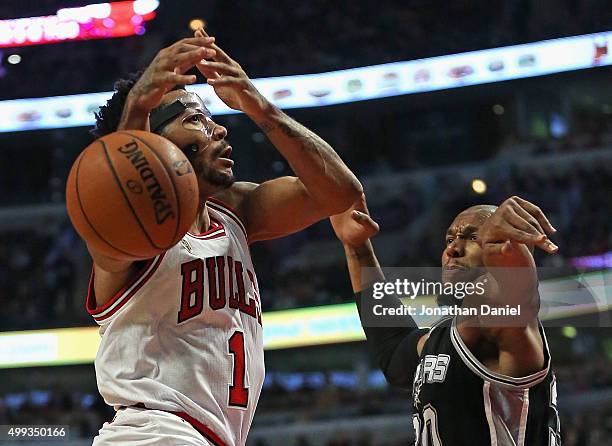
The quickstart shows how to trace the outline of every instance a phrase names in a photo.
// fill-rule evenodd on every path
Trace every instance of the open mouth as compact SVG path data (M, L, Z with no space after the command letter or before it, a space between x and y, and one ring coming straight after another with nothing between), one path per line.
M220 154L218 158L220 160L232 166L233 166L234 162L230 157L232 152L232 148L231 146L227 146Z

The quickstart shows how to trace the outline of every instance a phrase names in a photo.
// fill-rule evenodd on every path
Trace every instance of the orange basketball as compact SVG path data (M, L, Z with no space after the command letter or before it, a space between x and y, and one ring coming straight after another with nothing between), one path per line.
M67 182L66 199L68 213L76 230L89 246L98 252L113 258L131 260L151 258L175 245L186 233L195 219L199 197L197 179L192 166L183 153L170 141L158 135L142 131L129 130L112 133L96 140L83 151L72 166Z

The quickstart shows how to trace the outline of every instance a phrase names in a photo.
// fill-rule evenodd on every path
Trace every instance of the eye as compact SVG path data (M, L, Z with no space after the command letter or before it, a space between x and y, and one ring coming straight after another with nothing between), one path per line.
M453 242L454 239L450 238L447 238L446 240L446 244L449 245Z
M188 121L195 123L198 123L202 121L202 115L198 114L192 114L188 119Z
M472 234L470 238L470 240L474 241L478 240L478 238L476 234Z

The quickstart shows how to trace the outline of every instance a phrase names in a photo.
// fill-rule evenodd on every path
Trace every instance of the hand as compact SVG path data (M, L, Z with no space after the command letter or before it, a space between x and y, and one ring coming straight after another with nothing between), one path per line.
M515 253L519 244L534 245L551 254L558 252L558 247L549 239L547 234L552 234L557 231L550 223L539 207L517 196L513 196L502 203L492 216L488 218L479 231L482 239L484 248L488 254L511 256Z
M366 243L369 239L377 234L379 230L379 225L369 216L364 193L361 198L350 208L343 213L335 215L330 217L331 224L338 239L345 245L353 247L358 247Z
M203 60L195 65L199 70L207 79L207 83L212 86L218 97L230 108L244 112L248 115L256 113L264 109L268 102L255 87L239 64L228 56L224 51L215 44L211 46L217 53L208 60ZM195 36L200 38L205 37L209 35L202 29L195 31Z
M215 39L207 36L203 37L185 38L164 49L160 50L131 90L128 97L128 102L131 108L139 111L148 113L160 104L162 97L176 85L184 85L196 83L196 75L184 75L185 72L194 66L205 57L211 57L215 56L215 51L211 46Z

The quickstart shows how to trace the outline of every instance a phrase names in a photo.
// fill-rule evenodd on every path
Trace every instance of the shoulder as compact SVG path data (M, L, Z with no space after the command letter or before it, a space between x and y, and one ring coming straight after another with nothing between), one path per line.
M451 328L453 317L444 317L436 321L428 330L423 330L422 335L419 340L417 344L417 351L420 357L426 344L430 340L436 340L443 339L447 330Z
M237 214L241 217L245 217L242 214L241 209L243 201L247 195L260 185L256 183L240 181L242 182L236 182L231 186L213 195L213 198L219 200L228 205L233 209L235 209Z

